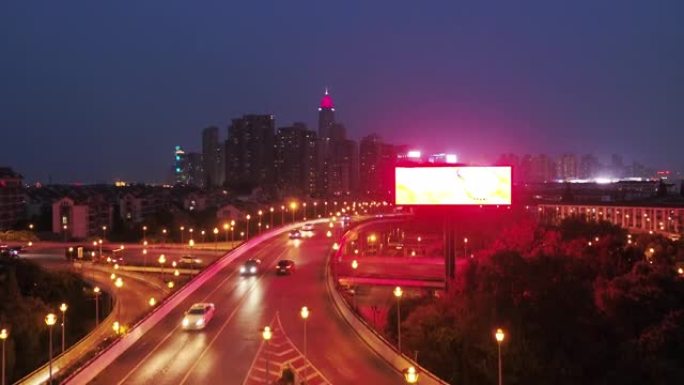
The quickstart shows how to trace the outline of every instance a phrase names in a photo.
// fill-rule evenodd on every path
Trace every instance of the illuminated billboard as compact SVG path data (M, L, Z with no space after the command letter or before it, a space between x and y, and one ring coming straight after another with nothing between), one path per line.
M511 194L512 176L511 167L493 166L455 166L401 167L397 166L395 170L395 205L511 205Z

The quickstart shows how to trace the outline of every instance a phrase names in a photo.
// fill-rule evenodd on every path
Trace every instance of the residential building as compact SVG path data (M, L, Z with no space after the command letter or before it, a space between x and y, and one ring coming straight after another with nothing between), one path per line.
M111 229L112 223L112 206L102 194L95 194L83 199L72 198L67 196L57 200L52 205L52 232L56 234L61 234L65 240L72 239L85 239L92 236L101 234L102 227L106 226Z
M361 197L383 200L389 200L393 191L394 169L398 155L396 146L383 142L381 138L376 134L371 134L361 139L359 147L359 189Z
M275 120L273 115L245 115L241 118L233 119L228 131L228 138L225 143L225 160L226 182L229 186L243 190L252 189L256 187L273 187L274 175L273 169L274 163L275 128Z
M21 175L15 172L11 168L5 167L0 167L0 230L7 230L12 228L23 216L25 208L25 199L22 181L23 179Z
M204 180L203 185L208 188L222 186L225 178L225 174L224 145L220 142L219 135L219 128L213 126L204 129L202 133L202 155L204 175Z
M304 123L295 123L291 126L279 128L276 138L274 167L276 176L276 183L282 195L311 196L316 193L316 163L317 159L316 154L317 146L316 133L308 129Z

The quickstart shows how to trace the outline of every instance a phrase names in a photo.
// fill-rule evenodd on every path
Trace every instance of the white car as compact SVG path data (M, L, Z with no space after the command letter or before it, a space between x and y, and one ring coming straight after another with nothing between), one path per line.
M196 303L185 313L181 323L184 330L189 330L193 329L196 330L203 329L213 317L215 312L215 305L212 303Z
M304 232L310 232L314 230L314 228L313 224L307 223L301 227L301 231Z

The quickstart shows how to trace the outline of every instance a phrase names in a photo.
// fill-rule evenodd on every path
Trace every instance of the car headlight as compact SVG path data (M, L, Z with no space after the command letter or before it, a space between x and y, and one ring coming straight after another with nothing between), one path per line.
M251 273L256 273L257 270L256 267L251 267L250 270Z
M196 326L200 326L200 327L204 325L204 319L201 319L197 320L195 324Z
M189 326L189 319L186 317L184 317L182 321L182 326L185 327Z
M241 267L240 268L240 273L245 273L246 271L245 267L243 266Z

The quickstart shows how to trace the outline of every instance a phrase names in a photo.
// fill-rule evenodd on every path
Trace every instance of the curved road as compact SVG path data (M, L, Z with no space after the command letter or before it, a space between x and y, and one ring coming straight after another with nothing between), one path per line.
M390 385L403 381L400 375L368 348L339 315L329 299L325 285L325 260L332 244L319 226L318 235L295 244L283 234L259 244L248 255L262 260L262 273L254 277L241 277L237 271L244 258L238 260L210 279L96 378L91 384L247 384L264 377L266 364L271 366L269 372L275 374L278 360L290 354L293 366L304 365L310 383ZM179 327L183 312L195 302L214 302L217 307L216 315L204 331L184 332ZM297 270L292 276L275 276L274 263L281 258L296 260ZM307 365L300 352L304 352L304 325L298 311L305 305L312 311L307 323L307 355L312 366ZM275 328L273 341L264 349L260 331L267 324ZM287 341L293 348L277 344L278 340ZM277 351L278 347L285 349L282 354ZM323 377L326 381L317 383Z

